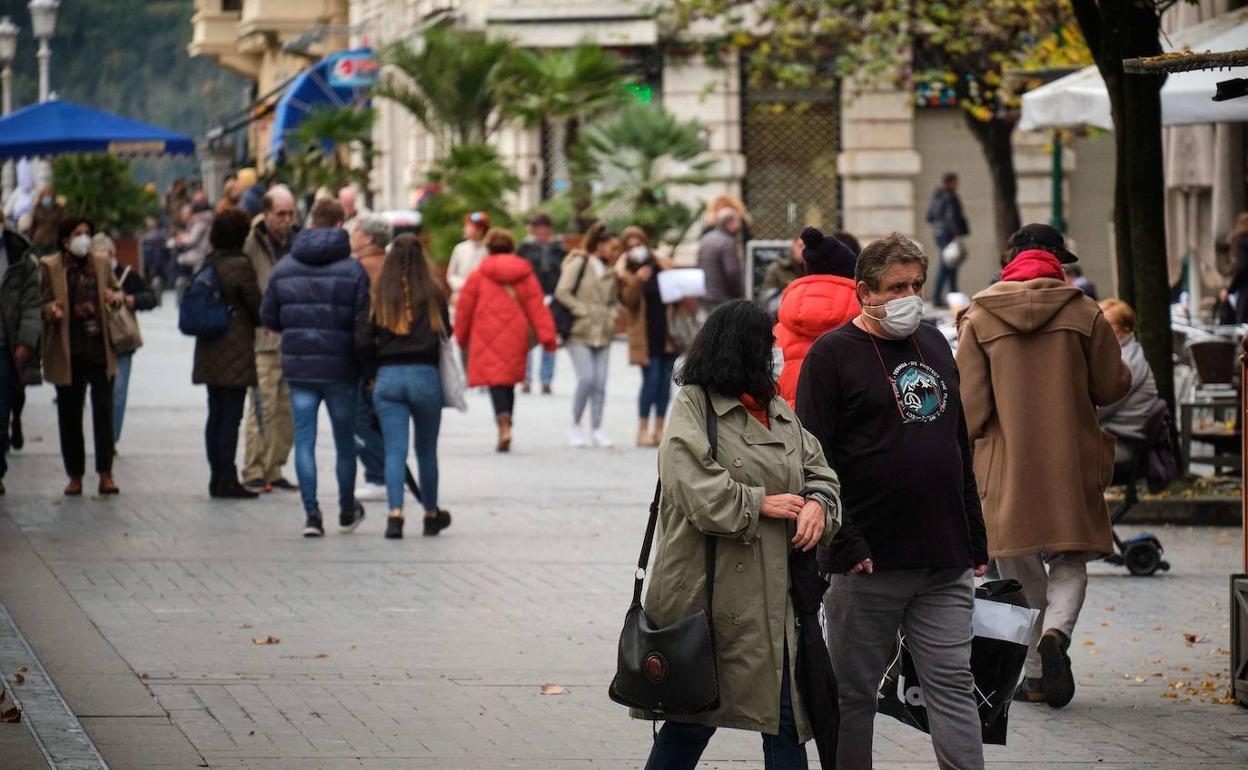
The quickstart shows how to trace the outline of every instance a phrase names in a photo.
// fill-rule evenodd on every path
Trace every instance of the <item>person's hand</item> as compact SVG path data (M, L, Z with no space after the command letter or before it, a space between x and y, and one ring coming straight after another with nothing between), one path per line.
M824 531L825 519L823 507L817 500L808 499L797 517L797 529L795 537L791 541L794 546L803 551L807 551L817 545Z
M59 300L55 300L46 306L46 313L50 319L56 321L63 320L65 316L64 310Z
M983 577L987 573L988 569L988 564L983 564L975 567L973 573L975 577Z
M868 574L873 574L873 563L871 558L865 558L848 572L845 574L852 575L863 573Z
M760 509L760 515L767 517L781 519L797 519L806 503L801 496L787 493L764 497Z
M635 276L642 282L648 282L653 274L653 268L649 266L644 266L636 271Z
M124 295L124 301L125 305L132 311L135 307L136 301L134 295Z
M1226 302L1229 297L1229 293L1226 289L1222 289L1219 293L1219 300L1222 302Z
M18 344L14 349L13 354L14 361L15 361L19 368L25 366L30 357L30 349L25 345Z
M114 307L116 307L122 304L125 298L124 293L117 291L110 291L105 291L105 298L108 303Z

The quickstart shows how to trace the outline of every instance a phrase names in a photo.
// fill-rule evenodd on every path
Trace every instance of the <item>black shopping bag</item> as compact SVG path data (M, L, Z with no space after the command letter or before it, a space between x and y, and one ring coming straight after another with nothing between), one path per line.
M989 581L977 588L973 618L974 636L972 644L971 663L984 744L1005 745L1009 708L1021 677L1038 610L1030 609L1023 595L1021 584L1014 580ZM881 684L878 696L878 711L925 732L930 732L921 682L903 634L899 635L896 654Z

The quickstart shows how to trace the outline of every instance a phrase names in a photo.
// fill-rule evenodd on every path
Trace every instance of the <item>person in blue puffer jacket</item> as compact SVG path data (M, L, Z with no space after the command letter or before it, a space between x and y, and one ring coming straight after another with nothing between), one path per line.
M281 334L282 369L288 382L293 416L296 471L306 518L304 537L323 537L324 529L317 499L315 446L319 406L324 401L329 413L337 456L336 461L341 533L353 532L365 516L363 507L354 497L356 454L354 434L361 355L368 342L369 280L364 268L351 257L348 233L341 227L345 215L339 202L331 199L318 202L312 210L312 226L296 235L290 253L276 264L262 302L261 319L265 327Z

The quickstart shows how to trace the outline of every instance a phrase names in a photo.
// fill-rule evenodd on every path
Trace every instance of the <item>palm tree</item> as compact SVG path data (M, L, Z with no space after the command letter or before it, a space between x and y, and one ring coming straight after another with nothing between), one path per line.
M454 27L436 27L426 31L416 45L401 42L392 45L383 53L383 61L390 69L374 91L375 95L395 101L409 111L426 130L437 138L443 149L460 144L485 142L510 116L504 108L513 89L515 49L511 41L489 38L483 31Z
M693 211L683 204L669 199L667 193L673 186L699 186L717 180L710 172L716 161L706 155L700 127L696 121L682 122L660 105L632 103L603 123L590 126L582 133L582 150L590 160L604 189L599 196L600 209L618 203L626 205L629 220L645 228L652 238L678 243L693 220Z
M338 108L320 108L310 112L289 137L286 152L281 162L282 174L295 190L301 192L321 187L336 190L353 181L366 186L371 164L377 153L372 144L372 128L377 118L376 109L369 107L342 107ZM364 163L359 166L353 165L350 155L352 151L358 152Z
M518 52L514 63L516 76L513 82L518 90L508 110L531 128L550 124L552 132L552 162L551 175L555 193L567 192L571 179L567 148L577 144L581 124L624 102L626 85L631 79L622 74L619 57L597 45L582 43L571 48L538 52L526 49ZM581 194L588 207L588 189Z

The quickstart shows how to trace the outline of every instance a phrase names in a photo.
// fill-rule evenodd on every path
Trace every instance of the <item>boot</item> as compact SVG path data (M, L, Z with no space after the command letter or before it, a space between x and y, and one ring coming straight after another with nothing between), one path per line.
M652 438L652 446L659 446L661 443L664 435L665 423L665 417L656 417L654 420L654 430Z
M118 495L120 491L116 483L113 478L111 473L100 473L97 490L99 495Z
M502 453L509 452L512 439L512 419L510 414L502 414L497 417L497 422L499 431L496 451Z
M637 438L637 447L650 447L654 446L650 432L650 422L648 418L640 418Z

